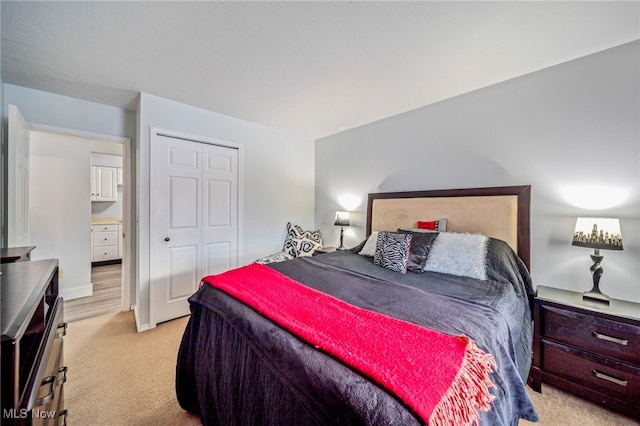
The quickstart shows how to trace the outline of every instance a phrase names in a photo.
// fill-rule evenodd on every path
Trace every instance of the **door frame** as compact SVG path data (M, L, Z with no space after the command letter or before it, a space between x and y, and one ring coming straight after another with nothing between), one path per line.
M135 211L137 205L134 192L131 187L132 183L131 162L133 156L131 138L117 136L60 127L42 124L27 122L31 130L48 133L54 133L92 139L96 139L123 144L123 233L127 236L123 240L122 271L121 300L121 310L125 312L133 309L133 300L135 300L135 293L132 294L132 289L137 292L137 286L132 283L133 272L136 268L138 249L132 237L136 234Z
M6 148L7 164L7 202L7 228L6 237L7 247L30 246L29 223L29 196L28 192L30 181L29 173L30 149L30 138L31 126L24 118L19 108L13 104L8 104L8 111L7 150ZM20 160L26 160L26 180L18 178ZM24 228L20 230L17 225L24 220ZM16 143L16 130L20 140ZM18 153L26 151L23 157ZM20 231L24 233L15 234ZM20 199L24 202L19 203Z
M156 281L154 271L152 270L153 260L156 256L156 247L153 243L154 231L157 227L157 217L153 208L156 202L157 186L155 180L155 176L157 169L156 161L157 151L157 137L166 137L186 140L192 142L219 146L238 150L238 180L237 221L238 225L237 234L237 258L239 262L242 257L243 249L243 202L244 150L242 144L222 139L191 134L183 132L151 127L150 132L149 160L149 243L148 271L149 283L149 326L143 330L139 328L139 332L157 327L155 301L157 296L156 287L152 284Z

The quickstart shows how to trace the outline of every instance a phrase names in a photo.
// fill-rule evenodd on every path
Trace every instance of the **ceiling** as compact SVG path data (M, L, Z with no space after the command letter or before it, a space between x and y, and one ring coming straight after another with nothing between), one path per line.
M143 92L316 139L468 92L625 43L640 39L640 2L587 1L583 2L447 2L443 1L415 2L149 2L26 2L1 1L1 68L3 82L134 110L137 92Z

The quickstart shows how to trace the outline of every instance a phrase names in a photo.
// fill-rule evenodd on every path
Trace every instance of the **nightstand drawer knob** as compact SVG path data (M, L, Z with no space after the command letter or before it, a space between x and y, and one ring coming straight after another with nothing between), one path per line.
M627 386L628 381L607 375L607 374L600 372L594 369L592 371L595 376L596 377L616 384L622 386Z
M622 339L614 337L599 333L594 331L593 334L596 338L610 342L625 346L629 344L627 339Z

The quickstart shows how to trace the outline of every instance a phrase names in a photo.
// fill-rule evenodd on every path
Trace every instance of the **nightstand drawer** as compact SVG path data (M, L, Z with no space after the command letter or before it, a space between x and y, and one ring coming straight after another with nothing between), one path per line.
M542 336L586 350L600 355L609 356L624 361L640 365L640 327L614 320L563 309L555 306L543 305L542 310L543 323Z
M565 378L603 393L626 401L632 406L640 406L640 368L624 363L617 362L588 353L543 340L542 345L544 370L561 377Z

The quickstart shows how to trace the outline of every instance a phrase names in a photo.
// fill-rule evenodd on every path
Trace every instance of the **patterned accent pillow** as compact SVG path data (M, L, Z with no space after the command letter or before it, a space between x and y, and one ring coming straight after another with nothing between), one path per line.
M441 219L434 221L417 221L417 229L436 231L441 232L445 232L447 229L447 225L448 219Z
M280 262L293 259L293 256L283 252L279 252L256 260L256 263L265 264L276 262Z
M312 256L315 250L322 247L323 243L321 234L319 230L315 231L306 231L298 226L287 222L287 234L283 248L283 252L292 256L292 257L307 256Z
M426 233L422 232L414 232L401 229L397 229L397 233L409 233L413 235L409 256L407 269L412 272L416 273L420 273L424 272L424 268L428 258L431 248L435 241L438 235L438 232L430 232Z
M406 273L407 269L410 250L412 238L411 234L396 233L388 232L379 232L377 237L376 250L374 256L374 263L378 265L396 272Z

